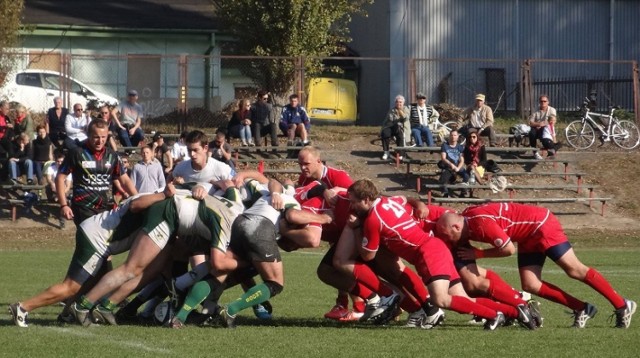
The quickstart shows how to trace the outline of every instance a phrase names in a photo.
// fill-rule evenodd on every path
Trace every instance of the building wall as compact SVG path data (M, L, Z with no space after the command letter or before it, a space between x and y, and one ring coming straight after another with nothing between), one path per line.
M204 102L206 64L202 57L211 45L208 35L161 35L151 36L147 34L139 37L121 34L103 34L97 37L81 36L68 36L32 35L23 37L22 51L26 56L16 65L20 68L39 68L60 71L60 62L54 59L61 54L71 54L71 76L83 82L93 89L121 99L126 98L128 88L136 88L140 94L140 101L148 115L155 115L167 112L177 107L180 89L180 55L190 56L187 62L188 107L202 106ZM233 87L238 78L224 78L217 59L209 63L212 80L212 103L214 110L234 98ZM136 75L127 72L136 69L142 72L136 80ZM215 47L210 55L219 55L219 47ZM53 58L55 63L45 63ZM147 86L146 81L154 85Z
M366 51L369 56L428 59L433 61L416 62L417 90L426 92L430 102L439 102L449 92L448 101L463 107L471 103L472 93L487 91L486 70L503 70L506 84L501 101L506 101L509 110L516 107L520 63L525 59L634 60L640 60L640 24L637 20L640 15L640 3L636 0L614 0L611 12L611 0L442 0L398 0L394 1L376 1L369 11L381 17L387 12L389 47L364 45L379 42L380 33L366 30L375 25L379 31L385 28L380 18L369 18L370 23L365 27L361 21L354 21L352 28L354 36L353 48L357 51L374 48L379 51ZM616 78L631 77L630 65L547 63L537 62L533 68L534 79L558 78L585 78L589 77ZM390 90L387 94L387 104L397 92L407 91L406 62L394 61L389 65ZM362 87L360 93L364 97L381 92L378 87ZM497 61L457 61L457 59L493 59Z
M359 115L358 124L373 125L381 124L383 119L391 105L390 101L390 69L389 62L385 60L363 60L357 62L360 69L358 84L358 109ZM390 50L389 9L389 1L381 0L376 0L374 4L365 9L368 13L368 17L354 16L350 27L353 40L349 45L362 57L390 57Z

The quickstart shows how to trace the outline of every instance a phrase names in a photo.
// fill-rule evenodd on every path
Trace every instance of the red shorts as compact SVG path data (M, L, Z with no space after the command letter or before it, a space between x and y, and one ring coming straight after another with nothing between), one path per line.
M435 237L431 237L420 246L419 253L416 257L415 262L412 262L423 281L426 284L438 279L446 279L450 281L459 280L459 275L454 264L451 252L443 241Z
M551 213L543 225L536 231L534 235L523 240L518 240L518 253L545 253L550 248L563 243L568 242L568 239L564 232L560 223L554 215Z

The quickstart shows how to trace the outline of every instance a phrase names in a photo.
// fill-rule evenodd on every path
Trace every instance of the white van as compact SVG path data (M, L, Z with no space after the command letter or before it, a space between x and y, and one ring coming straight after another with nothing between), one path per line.
M107 104L117 106L119 101L113 97L94 90L85 85L81 82L70 77L64 77L59 72L44 70L37 70L23 70L9 75L5 84L0 91L0 99L18 102L24 105L32 112L46 112L49 108L53 107L53 98L57 96L63 97L62 84L62 80L66 79L69 81L67 85L67 93L70 99L70 105L77 103L81 103L85 109L87 104L90 100L96 100L99 105Z

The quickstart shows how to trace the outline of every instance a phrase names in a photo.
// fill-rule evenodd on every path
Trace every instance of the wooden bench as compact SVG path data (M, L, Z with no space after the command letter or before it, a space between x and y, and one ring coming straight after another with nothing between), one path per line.
M594 198L594 190L599 187L598 185L584 184L547 185L522 185L517 184L513 185L508 185L505 189L509 194L510 199L515 199L515 193L519 190L575 190L579 194L582 189L586 189L589 190L589 198ZM471 191L472 194L474 190L491 190L491 188L488 184L482 185L478 184L470 185L459 183L457 184L425 184L424 187L427 191L427 201L430 205L433 198L432 194L433 190L445 189L462 190L466 189Z
M536 159L494 159L495 164L505 164L509 165L520 164L532 164L536 165L543 164L552 164L555 168L559 162L564 164L564 172L568 172L569 164L574 162L575 160L554 158L555 159L544 159L540 160ZM411 164L418 165L437 165L441 158L435 159L409 159L403 158L402 163L406 164L407 167L406 172L407 178L411 173ZM396 159L396 168L399 168L400 161L398 157Z
M433 198L433 202L439 204L451 203L471 204L498 203L502 202L513 203L530 203L539 204L570 203L583 202L588 201L591 209L592 202L597 201L601 202L601 216L604 216L606 202L613 199L610 197L596 197L592 198L582 197L576 197L572 198Z
M24 206L24 194L35 191L40 191L44 192L46 185L11 184L5 184L0 186L0 195L3 199L0 199L0 204L3 204L9 206L11 213L12 221L15 221L17 218L17 206ZM38 205L47 203L43 201L38 203Z
M517 171L519 172L511 171L501 171L503 172L496 173L486 172L485 175L488 178L484 180L490 180L492 176L503 176L507 177L516 176L539 176L543 177L556 176L562 177L565 181L569 181L569 177L576 176L578 188L578 193L582 192L580 187L583 181L583 177L587 174L583 172L573 172L569 171L565 172L547 171L539 172ZM434 171L429 173L423 172L416 173L416 172L410 173L416 177L416 191L420 193L421 187L421 182L423 177L436 177L440 175L440 171ZM391 175L397 175L395 174L378 174L379 177Z

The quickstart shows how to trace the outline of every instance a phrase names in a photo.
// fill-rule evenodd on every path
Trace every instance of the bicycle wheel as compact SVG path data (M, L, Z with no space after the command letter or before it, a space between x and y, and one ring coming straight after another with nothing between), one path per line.
M640 143L640 132L636 124L631 121L627 120L621 120L612 127L612 134L613 140L615 144L624 149L630 150L636 148Z
M593 145L595 138L595 132L592 126L588 123L586 123L581 120L570 122L567 126L565 130L565 134L567 141L573 148L578 149L586 149Z
M455 121L448 121L444 123L443 122L442 126L447 129L443 131L446 132L445 141L448 140L450 131L454 129L457 129L457 122ZM467 139L461 136L458 139L458 143L462 145L464 145Z

